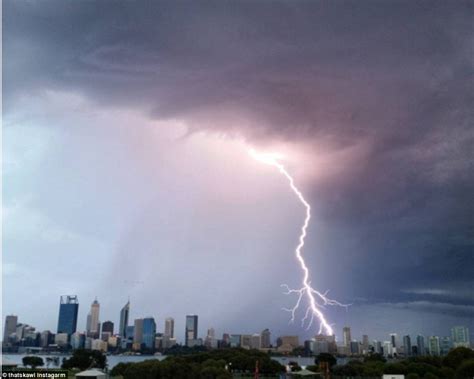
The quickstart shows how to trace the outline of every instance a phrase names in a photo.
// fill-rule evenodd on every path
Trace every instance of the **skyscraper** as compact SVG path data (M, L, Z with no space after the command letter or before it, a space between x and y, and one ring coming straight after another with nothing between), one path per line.
M367 354L369 350L369 339L368 335L363 335L362 338L362 348L364 353Z
M151 349L151 350L155 348L156 324L154 318L152 317L148 317L143 319L143 335L142 342L145 346L147 349Z
M79 305L77 296L64 295L60 297L60 305L59 312L57 333L66 333L70 335L76 332L78 311Z
M129 319L130 306L130 302L128 301L121 310L120 313L120 320L118 333L120 337L125 338L126 336L126 330L128 325Z
M423 356L426 354L425 345L425 341L424 336L420 335L418 335L417 338L417 353L419 356Z
M344 346L349 347L350 347L351 337L351 332L350 327L347 327L347 326L343 328L343 342Z
M91 305L91 309L88 318L88 324L87 332L88 336L95 338L98 338L100 333L100 324L99 317L100 309L100 305L96 298Z
M114 323L111 321L106 321L102 323L102 333L107 332L113 335L114 329Z
M4 329L3 338L4 342L8 341L8 337L9 338L11 334L16 333L16 330L18 321L18 317L15 315L7 315L5 321L5 325Z
M197 340L198 336L198 316L196 315L188 315L186 316L185 337L185 345L189 347L191 339L192 340Z
M438 336L432 336L430 337L429 338L429 345L428 343L429 351L430 355L435 356L439 356L440 354L440 340Z
M261 333L261 347L264 348L270 348L271 346L271 332L268 330L270 329L264 329Z
M165 327L164 336L168 337L169 338L174 338L174 319L170 317L165 319Z
M463 326L456 326L451 329L451 335L453 347L465 347L469 348L470 346L470 341L469 330L467 327Z
M409 335L405 335L403 338L404 353L406 357L407 357L412 355L412 349L411 340Z
M142 319L135 319L134 324L134 330L133 343L139 345L141 345L143 342L143 326L144 320Z
M396 333L391 333L390 335L390 339L392 346L392 348L396 349L398 346L398 338ZM396 352L394 349L394 353Z

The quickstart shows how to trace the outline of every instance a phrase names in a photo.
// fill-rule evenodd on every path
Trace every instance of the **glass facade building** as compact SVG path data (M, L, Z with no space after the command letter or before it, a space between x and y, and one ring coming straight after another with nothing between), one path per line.
M196 315L187 315L186 317L185 338L185 345L189 347L189 341L192 340L196 340L198 337L198 316Z
M143 335L142 342L148 350L149 349L154 349L155 345L156 329L156 325L155 321L153 317L143 318Z
M60 301L59 315L58 322L57 333L67 333L69 336L76 332L79 303L78 302L77 296L61 296Z

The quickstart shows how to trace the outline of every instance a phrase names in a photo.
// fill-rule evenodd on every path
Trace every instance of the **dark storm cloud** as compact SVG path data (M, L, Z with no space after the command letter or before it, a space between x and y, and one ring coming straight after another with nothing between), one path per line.
M256 143L269 139L290 141L307 145L323 144L333 151L363 144L367 153L362 161L346 161L344 175L319 184L312 195L321 205L321 214L333 229L352 231L356 236L352 246L340 247L336 239L327 264L338 264L350 253L346 276L348 282L357 282L352 295L392 301L411 301L412 296L399 289L448 287L454 291L473 285L473 153L473 3L468 1L449 2L445 1L227 2L26 2L4 1L4 69L5 113L13 111L17 96L50 88L78 91L104 104L140 107L152 117L185 119L192 129L206 129L229 134L239 134ZM453 313L466 300L452 297ZM460 313L470 312L472 307L466 305Z

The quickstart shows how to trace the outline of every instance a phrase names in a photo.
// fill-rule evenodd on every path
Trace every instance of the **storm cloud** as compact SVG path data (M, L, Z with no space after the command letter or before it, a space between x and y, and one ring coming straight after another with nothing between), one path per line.
M469 1L382 1L167 2L75 2L51 1L33 2L3 1L3 84L5 117L15 118L26 95L43 100L51 92L74 93L100 109L125 109L137 112L150 122L185 125L184 139L199 133L244 141L264 149L281 144L303 157L294 169L315 210L315 232L308 236L308 260L320 286L329 283L338 296L357 305L418 312L447 313L465 323L473 309L474 225L473 179L474 113L473 70L474 56L473 3ZM368 328L362 316L353 321L349 316L335 316L339 325L345 322ZM140 244L152 239L153 232L140 220ZM129 241L117 251L129 249L135 242ZM319 256L324 255L324 269L319 268ZM234 232L244 237L244 226Z

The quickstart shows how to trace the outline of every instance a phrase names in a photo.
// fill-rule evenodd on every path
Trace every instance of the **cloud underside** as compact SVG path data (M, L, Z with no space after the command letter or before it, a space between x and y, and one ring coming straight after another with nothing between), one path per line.
M136 108L154 120L182 120L190 130L241 137L264 148L281 141L307 153L300 172L312 170L312 162L325 161L324 171L339 168L338 173L308 184L304 191L315 204L335 243L329 255L333 266L341 266L348 280L360 283L349 295L379 298L397 297L402 305L414 295L412 288L427 288L410 307L425 311L433 288L461 289L473 279L473 186L474 106L472 84L474 34L472 26L473 2L389 2L207 2L155 2L140 6L124 1L113 7L107 2L4 2L4 111L7 116L16 113L18 103L26 94L41 96L48 90L76 92L98 106ZM454 298L451 311L464 315L473 310L466 296ZM437 308L450 307L441 301Z

